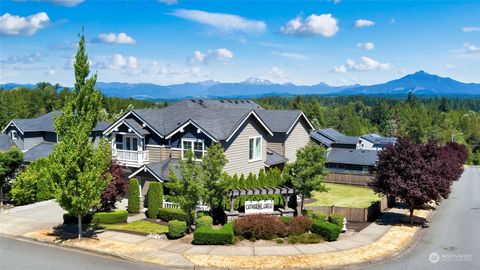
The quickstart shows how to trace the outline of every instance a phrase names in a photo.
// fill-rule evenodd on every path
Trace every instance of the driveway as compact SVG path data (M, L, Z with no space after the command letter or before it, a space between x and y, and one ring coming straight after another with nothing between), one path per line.
M425 229L418 244L411 250L404 255L394 260L378 265L364 268L367 269L377 270L386 269L398 270L413 269L434 269L447 270L454 269L463 270L480 269L480 168L476 167L466 169L460 180L454 183L452 192L449 198L441 203L434 215L429 228Z
M1 214L0 215L0 233L3 233L13 235L22 235L28 232L37 230L48 227L51 227L62 223L64 210L60 208L54 200L49 200L28 205L15 207Z

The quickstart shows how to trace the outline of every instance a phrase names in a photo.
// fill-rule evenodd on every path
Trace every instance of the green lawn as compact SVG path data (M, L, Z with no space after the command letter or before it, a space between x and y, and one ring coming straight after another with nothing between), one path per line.
M157 224L144 220L140 220L125 224L103 224L101 225L104 229L109 230L118 230L135 232L139 233L152 234L160 234L167 233L168 231L168 227L163 225Z
M333 205L337 206L348 207L364 208L370 206L374 202L382 199L382 197L377 195L369 188L349 185L337 184L325 183L325 186L329 189L328 192L314 192L313 197L315 201L305 205L312 206L329 206Z

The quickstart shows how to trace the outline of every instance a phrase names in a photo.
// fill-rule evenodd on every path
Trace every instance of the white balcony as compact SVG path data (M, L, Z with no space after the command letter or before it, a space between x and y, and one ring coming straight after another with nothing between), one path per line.
M142 151L126 150L112 149L112 154L113 158L117 159L119 162L128 166L134 166L138 167L149 162L149 151Z

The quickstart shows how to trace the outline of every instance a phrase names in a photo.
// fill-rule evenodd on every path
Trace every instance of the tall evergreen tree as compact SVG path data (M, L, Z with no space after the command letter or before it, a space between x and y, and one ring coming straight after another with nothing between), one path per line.
M98 123L101 111L101 97L100 92L94 89L96 81L96 75L88 77L90 72L88 58L85 49L85 38L82 32L79 43L74 65L75 81L74 88L60 116L55 119L55 128L59 141L50 157L49 166L49 172L52 182L56 200L62 208L78 218L78 238L82 239L82 219L92 208L100 205L101 194L109 180L108 170L111 159L111 153L108 143L102 139L95 148L90 135L92 130Z

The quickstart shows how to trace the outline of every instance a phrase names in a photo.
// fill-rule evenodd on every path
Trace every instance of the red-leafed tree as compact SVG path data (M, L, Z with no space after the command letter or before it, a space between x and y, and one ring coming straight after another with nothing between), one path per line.
M395 145L390 146L383 150L379 154L379 158L375 167L375 179L368 184L375 192L390 196L396 197L408 205L410 213L410 223L413 223L413 211L420 206L431 201L439 202L443 198L448 197L453 177L447 174L451 162L444 160L441 155L442 149L433 141L425 145L413 143L409 140L404 138L400 138Z
M122 167L116 160L112 160L109 169L109 173L111 174L112 178L111 182L108 184L103 192L101 197L102 211L112 211L115 207L115 203L120 200L125 196L128 186L128 184L125 178L124 172Z

